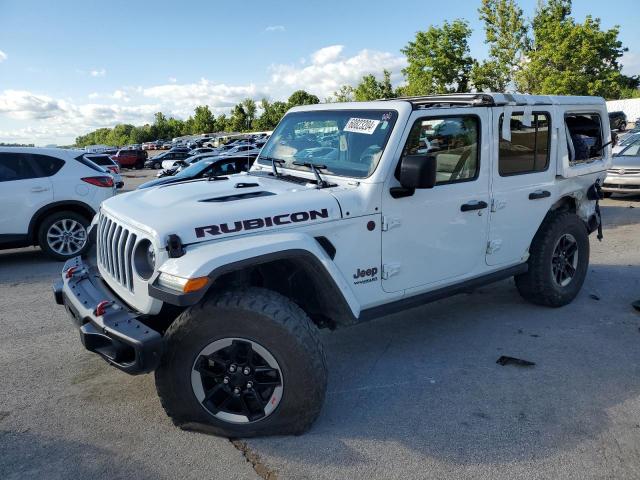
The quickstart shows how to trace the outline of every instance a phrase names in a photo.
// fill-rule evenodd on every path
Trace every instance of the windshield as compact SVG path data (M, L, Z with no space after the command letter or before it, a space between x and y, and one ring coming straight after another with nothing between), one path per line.
M284 167L309 171L307 167L293 165L293 162L310 162L327 167L321 172L335 175L362 178L370 176L376 168L393 127L397 118L397 112L377 110L335 110L331 111L311 111L290 113L285 116L261 151L258 161L261 165L271 165L271 159L282 160Z
M211 161L201 161L193 164L179 172L173 178L179 178L192 177L198 175L214 162Z

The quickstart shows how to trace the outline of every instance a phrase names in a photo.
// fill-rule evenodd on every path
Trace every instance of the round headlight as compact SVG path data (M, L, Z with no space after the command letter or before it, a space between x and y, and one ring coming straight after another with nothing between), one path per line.
M149 240L143 238L136 246L134 251L133 260L136 272L142 279L147 280L151 277L155 270L156 264L156 255L155 250L152 244Z

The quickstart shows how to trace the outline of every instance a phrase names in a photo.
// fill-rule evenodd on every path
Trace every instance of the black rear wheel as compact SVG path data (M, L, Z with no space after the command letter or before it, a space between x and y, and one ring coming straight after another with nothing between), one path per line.
M589 242L587 230L583 221L572 212L550 213L534 237L530 249L530 256L528 262L528 272L515 277L516 285L522 297L533 303L554 307L559 307L570 303L580 291L585 279L589 262Z

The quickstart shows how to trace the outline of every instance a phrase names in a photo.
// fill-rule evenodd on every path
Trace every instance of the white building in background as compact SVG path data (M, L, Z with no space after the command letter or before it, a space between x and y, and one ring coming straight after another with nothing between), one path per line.
M627 117L627 121L630 123L632 122L636 122L636 119L640 118L640 98L636 98L632 99L627 99L607 101L606 103L608 112L623 111Z

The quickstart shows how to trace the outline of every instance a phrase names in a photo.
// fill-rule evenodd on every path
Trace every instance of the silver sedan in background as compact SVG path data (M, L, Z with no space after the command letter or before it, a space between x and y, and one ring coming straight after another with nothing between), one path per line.
M613 156L612 166L608 171L602 189L606 196L610 196L614 193L625 193L640 194L640 138L637 138L630 142L620 151Z

